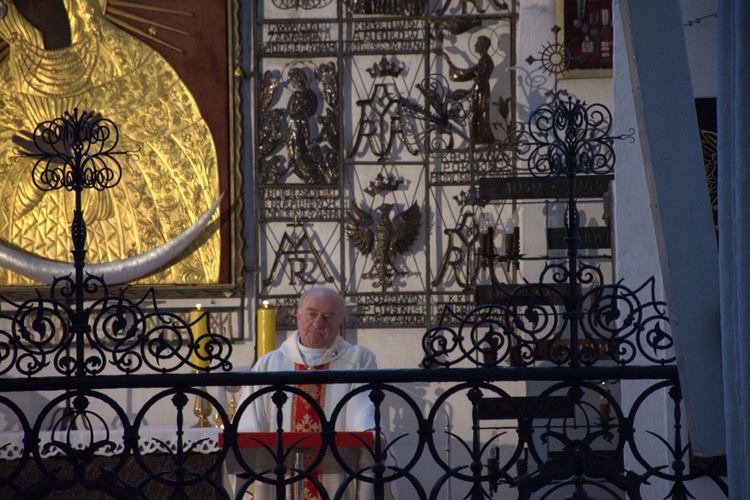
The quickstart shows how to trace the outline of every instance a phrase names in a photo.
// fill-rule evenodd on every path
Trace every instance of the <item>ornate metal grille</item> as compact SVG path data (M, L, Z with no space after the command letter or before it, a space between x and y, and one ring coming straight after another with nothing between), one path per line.
M421 327L435 319L444 303L467 311L472 307L474 288L480 281L477 247L477 210L467 198L476 177L508 176L512 162L492 144L506 139L514 124L514 41L517 15L515 4L507 2L434 4L430 2L257 2L254 16L257 113L255 192L259 258L256 301L268 300L279 308L279 328L294 328L293 315L284 314L294 297L312 284L330 284L344 293L349 307L349 327ZM432 110L434 105L451 107L452 133L444 134L434 127L424 127L405 116L404 99L413 97L416 105ZM433 96L442 91L444 102L436 103ZM434 87L436 74L442 77L441 88Z

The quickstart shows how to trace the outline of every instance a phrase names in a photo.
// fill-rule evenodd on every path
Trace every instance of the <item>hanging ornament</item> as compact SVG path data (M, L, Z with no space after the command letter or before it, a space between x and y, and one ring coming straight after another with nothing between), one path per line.
M586 7L587 0L577 0L577 19L574 20L573 25L577 28L581 28L583 24L583 20L585 15Z

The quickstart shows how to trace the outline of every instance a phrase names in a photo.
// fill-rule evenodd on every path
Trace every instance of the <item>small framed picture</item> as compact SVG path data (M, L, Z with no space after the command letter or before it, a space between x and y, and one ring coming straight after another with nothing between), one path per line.
M556 21L561 30L558 41L567 47L570 55L569 71L562 74L559 78L606 78L612 76L613 50L612 0L556 0Z

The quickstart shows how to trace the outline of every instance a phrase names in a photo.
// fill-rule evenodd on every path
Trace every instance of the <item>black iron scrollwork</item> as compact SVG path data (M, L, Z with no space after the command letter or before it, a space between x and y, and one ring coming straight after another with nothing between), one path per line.
M40 123L33 133L33 147L21 154L36 159L32 172L32 180L38 189L45 191L64 189L78 192L84 189L102 190L113 187L119 183L122 171L117 158L127 152L116 150L119 138L117 129L113 122L94 113L85 111L79 113L78 109L74 109L73 113L67 112L61 117Z
M16 371L27 376L36 375L50 365L61 375L97 375L111 365L125 374L149 369L160 373L174 372L187 365L199 370L230 369L231 344L226 337L210 332L196 336L194 326L177 313L159 310L153 288L139 298L131 298L124 290L119 294L112 294L103 277L84 274L87 231L82 209L82 194L85 189L106 190L119 184L122 172L117 157L129 153L117 150L119 132L113 122L90 111L80 112L76 109L58 118L40 123L36 128L31 141L24 144L20 155L36 159L30 175L38 189L48 191L62 189L73 191L75 198L74 218L70 226L73 243L74 276L55 276L47 297L38 291L36 297L17 302L0 295L2 326L0 330L0 374Z
M612 171L615 161L614 140L632 139L632 135L610 135L612 118L611 113L604 105L598 104L589 105L571 96L558 95L552 102L539 108L532 114L526 127L507 138L507 144L515 150L521 159L528 162L529 172L536 177L557 176L571 176L583 174L606 174Z
M601 104L590 105L558 94L551 102L535 111L527 124L508 137L505 146L528 164L529 173L535 177L562 177L568 180L565 238L568 258L564 261L547 263L536 282L509 288L493 279L491 298L461 318L447 306L438 325L430 329L423 338L424 366L449 366L468 360L479 366L494 366L503 362L518 366L529 366L545 361L557 365L590 366L603 361L624 365L643 359L659 364L674 362L665 304L657 299L653 278L634 290L621 283L605 284L605 277L598 267L582 262L579 258L579 216L575 189L577 177L608 174L613 170L615 161L614 140L632 139L632 135L611 135L611 112ZM492 266L505 259L493 251L482 257Z

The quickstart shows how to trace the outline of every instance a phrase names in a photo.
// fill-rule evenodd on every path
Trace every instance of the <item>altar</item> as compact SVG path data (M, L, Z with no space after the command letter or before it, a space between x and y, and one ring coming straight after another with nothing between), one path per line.
M114 481L126 492L130 486L144 484L142 492L153 498L164 498L174 491L168 482L182 471L210 471L220 456L219 429L211 427L201 428L185 427L179 435L175 426L142 426L136 436L126 436L123 428L39 431L39 454L35 457L24 447L24 431L0 431L0 477L12 477L14 481L0 484L0 498L12 498L16 487L26 488L34 484L48 471L55 470L50 480L62 486L76 475L84 475L84 482ZM217 467L212 473L185 490L191 499L219 499L218 489L209 483L222 488L221 468ZM107 492L86 490L80 485L54 493L54 498L66 499L93 498L112 498ZM136 439L139 447L125 456L127 439ZM117 478L107 472L112 470L117 471Z
M245 467L268 479L277 479L274 473L277 466L282 464L291 477L309 474L326 483L328 488L332 485L338 486L341 480L353 472L371 465L373 457L374 434L371 430L359 432L336 432L332 439L325 440L321 434L316 432L240 432L237 438L237 446L240 453L239 458L231 451L227 456L225 463L227 473L243 479L249 478ZM301 486L301 478L287 484L287 497L300 500L304 497ZM370 498L371 485L355 481L353 486L354 498ZM255 484L269 496L274 489L272 486ZM223 434L218 438L223 445ZM332 495L335 490L329 489L328 493Z

